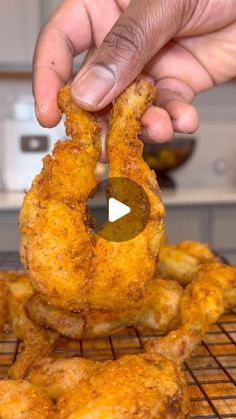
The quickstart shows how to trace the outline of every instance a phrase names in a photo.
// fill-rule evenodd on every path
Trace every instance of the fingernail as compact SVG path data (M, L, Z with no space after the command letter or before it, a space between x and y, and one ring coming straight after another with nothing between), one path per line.
M49 110L50 106L48 102L45 102L44 104L40 106L39 106L36 101L34 105L34 106L36 117L39 119L41 115L46 114L50 111Z
M95 65L90 67L86 72L74 80L72 84L72 93L75 99L91 106L98 106L99 104L114 86L116 80L113 72L107 68L101 65Z

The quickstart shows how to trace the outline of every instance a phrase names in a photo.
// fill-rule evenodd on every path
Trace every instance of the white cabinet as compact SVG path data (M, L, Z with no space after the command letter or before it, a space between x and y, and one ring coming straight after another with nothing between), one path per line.
M227 208L219 208L215 209L212 213L212 243L215 248L222 249L231 249L236 247L236 208L235 206Z
M204 229L203 226L203 222L204 214L198 208L190 207L172 208L166 207L166 226L167 230L166 232L168 241L172 243L190 239L194 240L199 241L203 240L203 233Z
M35 44L41 23L40 0L9 0L1 2L0 25L1 29L0 46L0 65L8 66L17 65L26 65L31 63Z
M19 233L18 220L19 214L18 216L18 211L0 211L0 252L5 251L18 251L19 249Z

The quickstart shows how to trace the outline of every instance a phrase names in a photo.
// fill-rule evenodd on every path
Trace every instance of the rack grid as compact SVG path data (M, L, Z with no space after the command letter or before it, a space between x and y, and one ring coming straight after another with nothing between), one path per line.
M236 418L236 314L230 313L225 313L211 329L190 359L185 364L185 368L188 384L188 388L191 401L191 419L211 419ZM154 335L140 333L137 329L129 327L109 337L93 339L89 339L82 341L70 341L63 338L59 340L55 353L57 357L78 356L82 356L86 358L99 360L112 359L116 359L125 354L138 353L142 351L145 341ZM12 333L2 333L0 336L0 378L5 378L8 369L16 359L21 350L21 344ZM6 253L0 253L0 270L18 270L22 269L18 254L14 252L8 252Z

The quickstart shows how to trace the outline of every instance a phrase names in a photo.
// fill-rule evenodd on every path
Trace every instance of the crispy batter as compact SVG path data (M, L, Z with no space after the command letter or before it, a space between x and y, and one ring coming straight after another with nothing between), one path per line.
M100 417L119 418L174 418L187 418L189 407L186 385L183 373L174 363L160 356L143 354L144 355L128 355L117 361L110 361L100 362L87 360L82 358L62 359L45 356L43 349L32 357L32 346L27 346L23 353L24 361L20 374L14 376L22 376L37 387L28 387L19 381L7 380L6 395L4 401L1 406L4 418L14 418L15 409L20 411L25 418L49 417L62 418L78 418L84 415ZM28 343L31 338L36 346L44 341L45 335L41 334L43 329L38 328L30 323L25 314L23 301L27 300L32 293L27 277L22 276L10 284L9 293L12 299L11 316L14 330ZM156 292L163 288L167 293L162 303L164 308L168 311L167 295L174 291L181 294L181 287L173 282L156 279ZM147 306L153 302L154 295L152 286L146 302ZM59 401L56 412L46 396ZM37 416L39 405L42 416ZM15 400L14 396L20 399L19 392L21 395L22 401ZM0 402L2 401L0 386ZM9 417L4 411L9 411ZM50 343L50 351L53 345Z
M232 288L232 289L227 290L224 295L225 304L226 308L230 310L231 311L236 312L236 288Z
M181 285L186 285L191 282L193 277L201 267L203 263L215 262L218 260L206 244L192 241L184 241L174 245L165 245L161 247L159 256L158 273L164 278L172 279L178 281Z
M88 281L91 264L94 254L94 240L90 233L87 223L85 203L88 195L96 183L94 171L100 151L99 142L100 127L93 116L75 106L71 100L69 87L65 87L61 92L58 99L62 111L66 113L66 126L67 134L72 136L70 140L56 142L52 156L46 156L43 160L43 168L41 172L35 179L30 190L26 195L20 215L21 245L21 256L25 266L29 268L31 274L33 286L44 293L59 305L78 308L77 300L80 300Z
M29 318L26 313L25 308L25 304L27 303L33 292L28 276L22 274L17 277L8 284L8 307L9 317L12 329L15 334L25 345L34 346L45 346L46 344L51 346L55 339L55 333L39 327L34 324Z
M91 337L84 333L87 321L86 319L87 313L91 312L83 311L80 313L76 313L63 309L57 308L48 303L42 298L40 294L34 294L29 300L26 306L27 313L29 317L36 324L41 327L46 327L57 332L62 336L67 337L73 339L79 339L85 337Z
M78 386L61 396L58 402L58 407L61 419L92 418L127 419L149 419L154 418L179 419L187 418L189 409L186 383L182 372L174 363L160 356L145 354L140 355L126 355L118 360L103 364L103 367L100 372L93 375L88 379L83 379Z
M24 272L20 271L0 271L0 331L4 331L6 329L8 330L10 326L9 311L8 305L9 293L9 288L11 284L16 283L20 283L24 284L28 281L27 293L29 296L32 295L32 287L30 286L30 282L26 279L27 275ZM29 290L30 288L30 292L29 294Z
M149 220L143 232L133 239L125 242L111 242L94 235L90 229L86 209L86 201L95 183L94 170L100 152L99 141L99 127L93 115L78 108L71 100L69 87L65 87L60 93L58 100L61 110L65 113L67 134L71 135L71 139L57 143L51 156L45 157L43 169L34 181L30 191L26 195L20 217L20 226L22 238L21 247L22 260L30 271L33 287L45 297L48 302L60 308L75 311L83 309L97 309L120 310L135 306L144 295L145 285L154 275L161 237L162 238L164 209L160 199L158 186L154 174L142 158L142 144L137 135L140 130L140 117L155 96L155 88L146 80L139 80L132 84L116 101L113 107L107 141L107 150L110 167L109 177L121 176L131 179L143 187L149 198L151 211Z
M0 380L0 415L1 419L48 419L54 417L54 412L55 410L53 404L49 398L32 384L28 382L23 381L5 380Z
M0 332L3 332L7 326L8 320L7 300L8 289L7 284L4 280L1 279L1 274L0 277Z
M60 419L67 419L87 417L106 418L146 419L151 418L188 418L189 404L185 377L180 367L176 366L174 362L153 354L142 354L140 355L126 355L118 360L101 362L88 360L81 358L62 359L48 358L42 359L31 366L26 379L33 383L50 397L57 401L57 407Z
M186 240L176 244L174 247L179 250L181 250L194 257L200 261L198 262L205 263L205 262L209 263L209 261L215 260L217 259L214 254L206 243L203 243L195 241Z
M97 310L83 311L80 313L74 313L59 309L54 308L41 299L40 295L36 295L31 298L27 305L27 310L29 315L34 322L40 326L46 326L56 331L61 335L74 339L89 338L108 335L117 331L126 326L135 326L142 330L147 330L167 332L177 327L180 320L180 301L183 290L181 286L175 281L168 281L157 278L147 284L144 297L134 309L118 312L101 311Z
M57 339L57 335L56 333L37 326L30 320L25 311L25 304L32 295L33 291L29 279L27 275L23 273L18 274L14 273L10 273L7 282L8 289L7 302L9 321L13 332L20 340L24 342L24 350L17 358L17 360L9 370L9 376L16 379L23 378L29 364L40 356L45 356L53 350L54 344Z
M41 358L32 363L25 376L27 380L34 384L48 395L52 399L56 400L66 392L70 391L79 384L82 379L86 379L95 374L97 374L105 362L92 361L84 358L77 357L66 359L62 358L58 359L51 357L44 357L46 358Z
M236 267L225 265L218 263L204 264L193 281L186 287L181 300L181 316L182 326L175 331L171 331L166 337L159 339L153 339L148 342L146 346L147 351L152 351L172 359L176 360L181 363L190 356L197 345L213 323L215 323L219 317L223 313L229 302L224 295L229 295L229 291L236 288Z

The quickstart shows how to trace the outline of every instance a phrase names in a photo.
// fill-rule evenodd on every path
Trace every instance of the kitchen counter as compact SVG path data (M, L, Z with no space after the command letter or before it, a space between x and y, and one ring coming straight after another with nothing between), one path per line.
M236 185L235 187L207 188L178 188L170 190L164 190L162 193L162 197L165 205L170 206L177 206L208 205L232 204L236 204Z
M171 190L164 190L162 193L162 197L165 205L169 207L174 206L210 205L231 204L236 204L236 187L223 187L221 188L178 188ZM19 210L22 204L24 193L22 192L6 192L2 191L0 194L0 211L8 211ZM92 201L91 199L91 204L97 207L104 207L104 197L101 195L97 195Z

